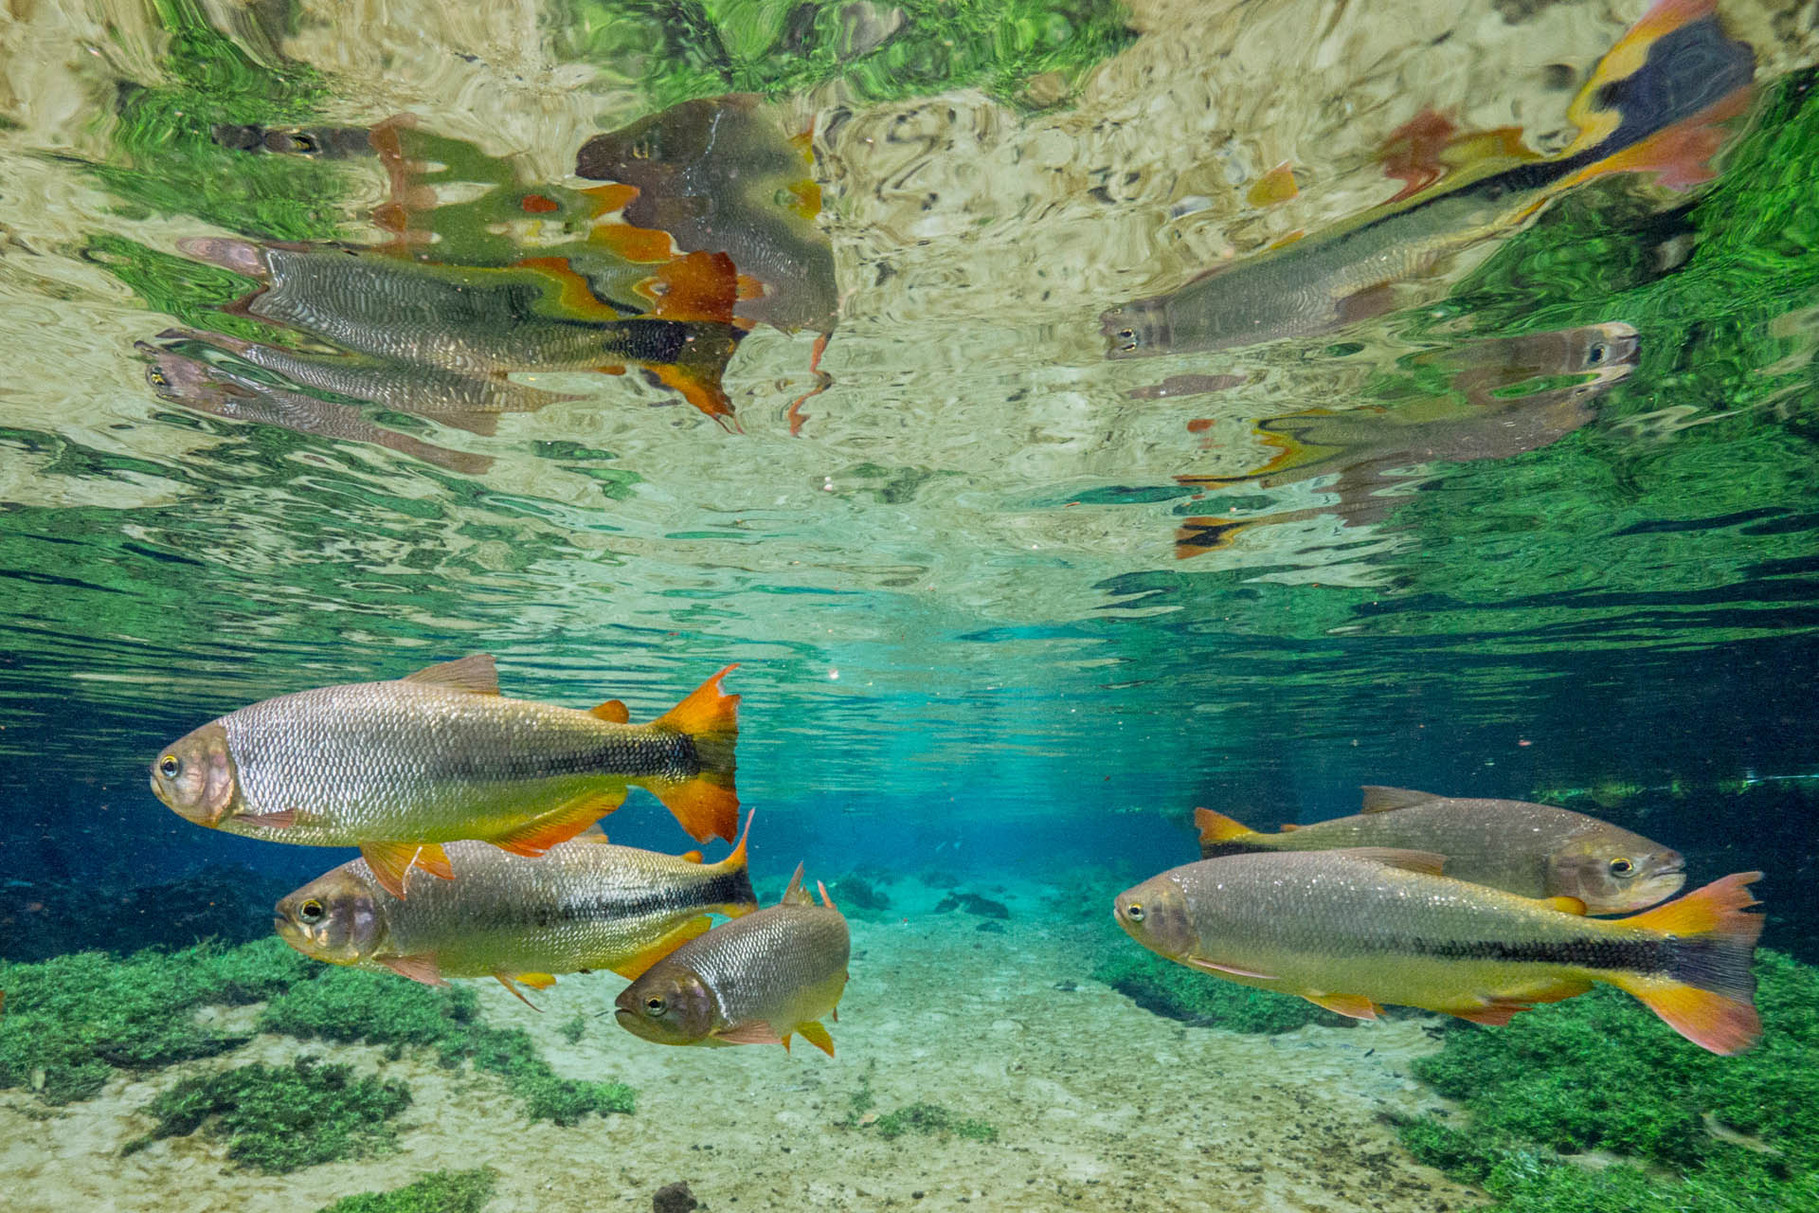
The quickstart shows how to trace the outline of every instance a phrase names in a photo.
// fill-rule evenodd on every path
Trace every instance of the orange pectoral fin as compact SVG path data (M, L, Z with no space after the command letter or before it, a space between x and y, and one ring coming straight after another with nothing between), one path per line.
M506 833L486 840L513 854L530 857L540 856L553 847L580 835L601 818L617 809L623 802L625 793L617 788L585 795Z
M1380 1007L1371 999L1361 996L1337 994L1317 994L1301 993L1303 998L1337 1014L1352 1018L1372 1020L1378 1018Z
M690 920L673 929L658 940L627 960L610 966L612 971L629 980L635 980L642 975L652 966L669 955L684 944L708 931L711 926L711 920L706 915Z
M414 981L431 986L445 986L449 984L441 974L434 953L376 958L378 962L402 976Z

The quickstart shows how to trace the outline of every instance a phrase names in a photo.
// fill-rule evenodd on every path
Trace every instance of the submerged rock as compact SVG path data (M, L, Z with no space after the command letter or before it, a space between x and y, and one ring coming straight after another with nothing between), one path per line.
M653 1213L691 1213L699 1207L699 1202L693 1195L687 1181L678 1181L660 1188L653 1196Z

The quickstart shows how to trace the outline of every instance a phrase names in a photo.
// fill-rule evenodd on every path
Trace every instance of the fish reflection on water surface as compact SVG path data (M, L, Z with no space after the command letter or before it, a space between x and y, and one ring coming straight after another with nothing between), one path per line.
M1240 518L1197 516L1184 518L1177 536L1176 556L1185 558L1227 546L1241 531L1332 514L1354 527L1383 521L1405 502L1384 489L1428 474L1428 464L1501 459L1545 447L1593 421L1592 400L1629 375L1639 359L1638 334L1629 324L1614 322L1553 332L1487 340L1418 354L1405 360L1410 372L1429 367L1446 371L1451 392L1443 396L1337 411L1318 408L1260 420L1254 428L1261 442L1276 454L1252 472L1217 476L1183 475L1176 482L1194 486L1253 484L1266 490L1330 475L1335 478L1322 488L1338 498L1331 506ZM1551 384L1523 394L1522 387Z
M1755 68L1752 48L1725 35L1712 0L1660 0L1599 62L1568 111L1580 135L1563 154L1502 167L1511 156L1491 154L1461 182L1445 180L1396 198L1348 223L1208 272L1173 293L1135 301L1104 314L1101 327L1112 359L1225 349L1330 332L1404 305L1388 287L1426 273L1453 253L1518 230L1557 196L1592 179L1618 173L1654 173L1662 185L1682 189L1715 176L1708 162L1724 142L1720 124L1738 116L1747 104ZM1406 180L1410 171L1392 160L1389 167Z

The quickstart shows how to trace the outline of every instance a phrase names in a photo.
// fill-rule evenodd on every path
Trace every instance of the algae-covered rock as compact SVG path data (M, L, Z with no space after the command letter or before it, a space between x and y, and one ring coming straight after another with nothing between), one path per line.
M349 1196L321 1209L317 1213L479 1213L491 1200L499 1173L489 1165L470 1170L429 1172L413 1183L385 1192L370 1192Z
M1755 1051L1722 1058L1687 1043L1631 997L1607 988L1517 1016L1507 1028L1488 1030L1459 1022L1448 1027L1442 1052L1416 1061L1413 1071L1443 1094L1463 1102L1470 1118L1458 1126L1429 1116L1403 1126L1403 1142L1418 1158L1489 1191L1507 1213L1657 1213L1696 1209L1703 1213L1763 1213L1819 1208L1819 971L1775 952L1761 952L1756 963L1764 1037ZM1572 1162L1593 1154L1616 1154L1632 1163L1593 1169Z
M940 1105L918 1101L874 1120L869 1127L886 1139L894 1139L910 1133L927 1136L952 1135L983 1142L997 1141L999 1130L989 1123L978 1119L963 1117Z

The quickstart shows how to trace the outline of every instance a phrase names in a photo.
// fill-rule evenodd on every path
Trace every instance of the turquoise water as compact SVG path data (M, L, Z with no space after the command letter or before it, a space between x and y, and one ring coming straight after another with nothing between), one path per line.
M9 334L0 399L0 832L0 1169L41 1208L303 1208L488 1162L494 1209L532 1207L540 1150L565 1159L546 1207L640 1206L679 1179L709 1208L1356 1208L1741 1208L1815 1207L1819 1133L1761 1091L1809 1091L1814 1033L1789 1017L1816 961L1815 452L1819 334L1818 56L1811 13L1783 5L1257 4L522 3L481 7L59 2L0 24L0 308ZM505 695L580 708L616 697L645 722L736 662L738 800L755 812L750 871L768 905L799 860L848 902L856 948L835 1061L772 1049L662 1050L613 1026L617 977L562 978L539 1017L494 988L451 996L390 976L345 998L430 998L410 1012L525 1030L562 1079L629 1082L639 1107L529 1118L522 1150L454 1112L429 1049L484 1087L488 1044L294 1029L258 1009L327 982L269 940L272 901L356 854L205 831L154 799L145 772L168 742L229 711L290 691L389 678L478 651L495 655ZM1356 813L1362 784L1555 804L1622 825L1683 852L1692 886L1762 870L1765 1045L1742 1059L1712 1059L1602 993L1529 1013L1507 1031L1408 1017L1357 1027L1199 1005L1218 978L1164 967L1106 922L1113 893L1196 857L1192 810L1205 804L1262 829ZM345 1160L266 1170L228 1152L220 1114L132 1151L152 1099L197 1075L294 1059L303 1039L329 1063L415 1085L406 1127ZM170 980L232 1044L140 1051L126 1011L92 1029L103 1064L65 1093L24 1041L70 1030L43 999ZM1597 1057L1677 1108L1671 1133L1572 1108L1512 1126L1495 1108L1547 1104L1459 1040L1520 1040L1536 1070L1583 1070L1581 1023L1617 1042ZM216 976L148 977L124 957L204 941L283 972L221 995ZM777 1139L678 1127L682 1083L720 1084ZM677 853L693 845L655 798L636 790L604 824L613 842ZM1236 1097L1268 1074L1269 1105L1208 1130L1194 1074L1215 1071ZM1166 1161L1168 1138L1259 1145L1200 1174ZM1298 1114L1325 1127L1317 1166L1278 1134ZM943 902L965 892L1008 906L1008 919ZM395 1123L377 1094L349 1122Z

